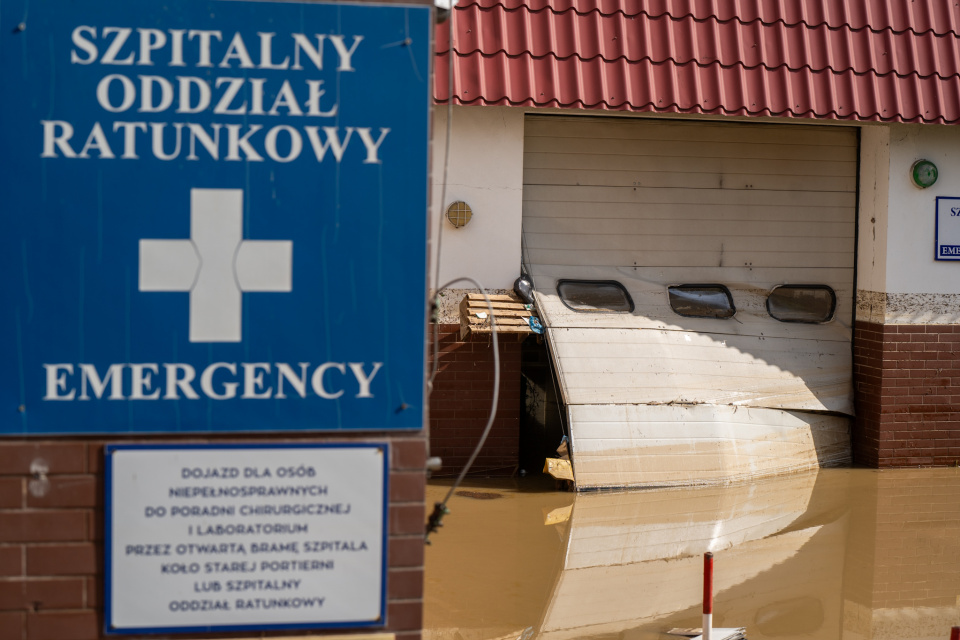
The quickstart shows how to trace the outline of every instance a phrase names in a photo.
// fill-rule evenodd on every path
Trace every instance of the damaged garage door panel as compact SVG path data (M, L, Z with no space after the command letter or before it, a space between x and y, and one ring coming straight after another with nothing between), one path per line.
M849 416L853 415L852 355L857 189L857 132L851 128L529 116L525 141L523 211L523 256L568 411L576 488L721 483L849 462ZM563 281L576 281L579 301L564 300ZM608 295L590 295L588 282L606 283ZM623 291L628 301L615 302L610 282Z
M622 405L569 405L568 409L576 486L578 490L588 489L645 486L669 486L722 483L816 468L847 465L850 461L849 420L840 416L755 408L709 405L676 406Z
M776 269L755 270L726 268L692 269L584 267L562 267L550 265L532 265L531 270L536 289L538 307L549 327L588 328L657 329L757 336L851 341L853 311L852 270L807 268L786 270ZM786 283L799 283L828 286L836 293L836 308L832 321L822 324L783 323L771 318L767 309L767 297L776 287ZM612 280L620 283L630 295L635 307L632 314L583 313L570 309L557 295L557 282L575 277L581 280ZM671 307L667 290L669 286L693 282L722 284L732 293L736 307L736 316L728 319L680 317Z
M830 411L853 415L850 344L845 341L808 340L657 330L551 328L550 341L566 404L572 405L606 403L649 404L702 403L813 411Z

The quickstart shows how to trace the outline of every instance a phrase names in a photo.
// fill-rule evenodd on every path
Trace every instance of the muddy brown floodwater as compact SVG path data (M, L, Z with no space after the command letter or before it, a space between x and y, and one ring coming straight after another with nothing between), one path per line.
M700 627L703 552L715 552L715 626L746 626L749 640L777 639L874 640L949 640L951 625L960 625L960 469L884 470L837 469L765 480L731 487L578 494L557 492L543 479L470 481L449 501L450 514L426 551L425 640L565 640L579 638L646 640L677 638L663 633L673 627ZM450 485L432 481L426 492L429 506L444 496Z

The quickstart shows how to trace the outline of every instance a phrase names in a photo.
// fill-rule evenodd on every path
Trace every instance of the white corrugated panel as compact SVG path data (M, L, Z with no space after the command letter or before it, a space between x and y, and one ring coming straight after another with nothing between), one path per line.
M857 174L857 138L853 128L690 122L619 118L541 117L526 120L523 231L524 263L534 282L539 310L547 330L564 397L571 411L575 475L581 488L582 448L595 437L578 423L595 412L578 408L600 405L636 405L620 428L630 432L630 420L653 422L663 419L638 407L680 403L853 414L851 350ZM765 306L768 292L782 284L828 285L838 296L834 320L820 325L784 323L771 318ZM567 308L556 293L560 279L619 281L629 293L636 307L630 314L583 313ZM669 305L669 285L719 283L730 288L737 310L735 317L721 320L678 316ZM797 432L786 430L767 414L756 414L770 439L773 428L785 435L782 468L817 464L817 451L806 451L804 464L794 456ZM836 431L837 442L846 437L847 423L841 416L826 420L795 412L786 421ZM636 467L636 460L616 463L642 483L673 483L673 474L651 475ZM721 411L707 431L718 437L747 433L742 425L731 431L729 418ZM743 456L752 446L749 440L733 443L743 461L723 464L729 472L752 465ZM589 486L608 486L623 474L618 472ZM775 462L762 473L778 473Z
M645 404L591 405L567 405L572 434L574 475L578 489L590 489L641 486L670 486L719 483L850 463L850 451L847 418L833 415L713 404L699 404L686 406Z

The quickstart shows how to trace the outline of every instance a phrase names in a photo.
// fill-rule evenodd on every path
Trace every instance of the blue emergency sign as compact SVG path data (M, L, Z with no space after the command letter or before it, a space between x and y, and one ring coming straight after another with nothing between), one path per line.
M960 198L954 197L938 196L936 200L935 223L935 259L939 261L960 261Z
M428 6L237 1L161 2L14 0L0 4L0 146L2 306L0 313L0 435L419 429L423 421L428 141L432 22Z

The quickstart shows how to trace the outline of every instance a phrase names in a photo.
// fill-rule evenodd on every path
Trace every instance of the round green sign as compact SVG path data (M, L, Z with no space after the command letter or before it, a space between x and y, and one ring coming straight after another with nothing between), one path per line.
M937 181L938 175L937 167L931 162L927 160L919 160L912 165L912 178L914 183L921 188L926 188L932 185Z

